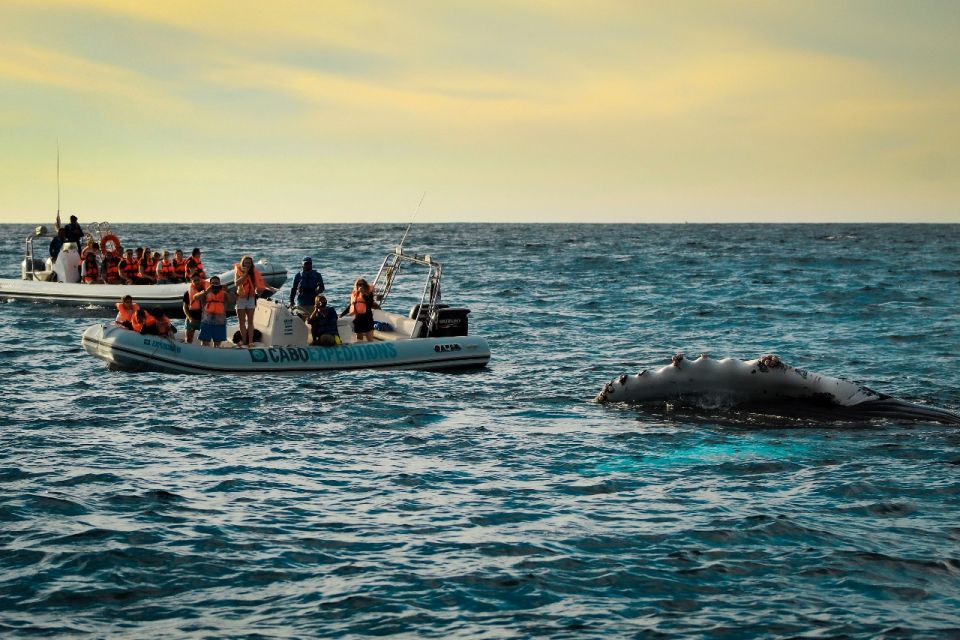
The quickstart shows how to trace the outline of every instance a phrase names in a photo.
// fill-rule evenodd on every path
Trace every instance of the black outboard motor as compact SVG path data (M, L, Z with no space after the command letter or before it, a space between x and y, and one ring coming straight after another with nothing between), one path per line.
M468 336L468 315L471 310L464 308L452 308L447 305L436 305L432 314L427 318L428 313L425 307L421 312L421 305L417 304L411 309L410 317L424 322L421 328L419 337L443 337Z

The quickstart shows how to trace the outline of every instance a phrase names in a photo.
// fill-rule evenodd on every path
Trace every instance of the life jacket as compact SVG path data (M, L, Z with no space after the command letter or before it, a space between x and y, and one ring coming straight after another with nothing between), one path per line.
M253 267L249 276L243 283L237 285L237 298L250 298L258 291L262 291L266 288L266 284L262 276L257 269ZM234 281L238 282L242 274L240 263L234 263Z
M338 318L334 307L326 306L326 315L317 314L313 319L311 323L313 334L317 336L327 334L334 335L338 335L338 329L337 324Z
M186 266L187 260L183 259L179 260L173 257L172 262L175 276L179 279L187 279Z
M372 287L368 287L367 292L359 292L355 290L351 293L350 310L350 315L362 315L368 312L368 298L372 299L373 292Z
M83 269L83 282L90 284L95 283L99 278L99 268L95 260L91 262L85 261L82 263Z
M132 322L135 317L136 313L139 309L139 305L137 303L133 303L131 308L129 311L122 302L115 305L118 311L116 319L116 324L121 324L124 322Z
M153 315L146 311L144 311L144 316L142 324L137 317L137 314L134 314L131 323L135 331L143 333L145 328L147 328L157 325L157 320Z
M191 281L188 291L189 299L188 309L192 310L201 310L201 300L193 297L207 288L207 283L205 280L201 280L200 288L198 290Z
M204 309L207 314L225 314L226 289L222 288L218 294L211 291L207 293L204 299Z
M161 260L156 264L156 273L159 278L170 280L174 278L175 274L175 269L173 263L169 260Z
M113 284L121 281L118 265L118 261L109 257L104 263L104 281L108 284Z
M139 275L144 278L154 281L156 281L156 266L154 262L151 258L143 258L140 263Z
M198 272L202 279L206 279L205 273L202 262L198 259L192 256L186 259L186 273L187 277L192 277L193 272Z
M128 259L126 258L121 259L118 267L120 272L124 279L135 280L139 272L139 265L135 258Z

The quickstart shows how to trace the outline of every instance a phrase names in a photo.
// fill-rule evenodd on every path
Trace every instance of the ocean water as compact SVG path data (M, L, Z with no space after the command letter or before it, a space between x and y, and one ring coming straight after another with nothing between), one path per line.
M23 302L0 302L0 375L8 384L0 417L0 637L223 638L413 637L530 638L960 637L960 428L894 420L828 424L714 408L606 406L591 401L603 384L619 375L666 364L674 352L745 358L776 352L789 364L854 381L908 400L960 411L960 250L960 225L836 225L413 225L405 247L444 262L444 302L471 308L470 331L488 338L493 354L489 367L473 373L351 372L293 377L224 377L112 372L80 348L80 331L105 315L96 309L59 309ZM124 242L157 248L202 247L208 271L226 270L244 252L295 269L307 253L324 275L331 303L342 309L354 277L374 276L384 254L398 242L406 225L129 225L117 227ZM2 225L0 275L16 278L28 225Z

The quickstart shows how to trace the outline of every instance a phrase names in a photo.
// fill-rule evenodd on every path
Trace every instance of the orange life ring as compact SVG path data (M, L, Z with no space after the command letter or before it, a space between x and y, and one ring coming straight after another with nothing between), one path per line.
M116 235L109 234L102 237L100 241L100 245L101 251L115 256L119 254L121 246L119 239Z

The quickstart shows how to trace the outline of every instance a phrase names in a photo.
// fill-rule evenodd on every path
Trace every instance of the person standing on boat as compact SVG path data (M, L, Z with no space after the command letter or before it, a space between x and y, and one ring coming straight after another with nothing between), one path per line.
M79 245L84 236L84 232L78 222L77 215L70 215L70 223L64 227L61 227L59 213L56 222L56 227L58 231L62 228L65 233L65 241L77 243Z
M267 285L262 276L256 269L251 255L244 255L239 263L234 264L234 279L236 286L236 311L238 319L241 345L252 346L254 330L253 319L256 306L256 294L265 291L277 292L277 289Z
M192 343L196 330L200 329L202 317L201 301L196 296L207 288L207 284L196 272L192 277L190 285L183 296L183 310L185 318L186 338L186 343Z
M66 239L66 234L65 229L58 227L57 236L52 239L49 246L49 254L52 260L55 262L59 254Z
M209 286L194 296L194 300L202 300L202 315L199 338L202 346L209 346L212 339L214 347L219 347L222 342L226 340L226 291L221 285L219 276L212 276L209 281Z
M365 279L359 278L355 283L349 307L342 313L340 317L348 314L354 316L353 325L357 341L374 341L374 330L373 309L380 308L374 299L373 287L369 285Z
M315 300L314 308L306 321L310 327L312 339L311 344L323 346L333 346L341 344L337 326L338 317L335 308L327 305L327 299L322 295L318 295Z
M305 317L313 305L317 296L325 291L324 283L320 272L314 270L311 256L305 256L302 261L302 270L295 274L290 294L289 303L290 308L294 309L301 317Z

